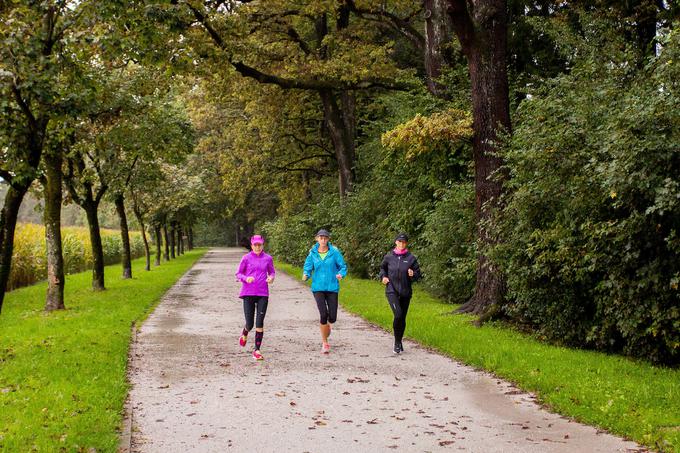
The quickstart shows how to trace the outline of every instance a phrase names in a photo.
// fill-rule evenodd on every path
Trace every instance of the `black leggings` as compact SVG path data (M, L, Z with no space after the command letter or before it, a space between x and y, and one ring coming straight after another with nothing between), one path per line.
M268 303L268 296L244 296L243 299L244 315L245 313L246 330L252 330L254 322L257 328L263 328L264 319L266 314ZM257 317L255 322L255 311L257 305Z
M335 323L337 318L338 302L338 292L322 291L315 291L313 294L316 301L320 316L320 324Z
M411 298L412 297L403 297L395 293L387 293L386 296L394 315L393 326L395 341L401 342L406 328L406 318Z

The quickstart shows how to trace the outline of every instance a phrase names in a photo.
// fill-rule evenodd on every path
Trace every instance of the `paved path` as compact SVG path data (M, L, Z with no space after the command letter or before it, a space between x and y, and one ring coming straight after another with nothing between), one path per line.
M430 452L441 451L494 452L594 452L639 451L639 446L545 411L532 401L532 397L489 375L479 372L406 341L404 354L396 357L391 352L391 335L342 310L331 338L332 354L320 355L317 309L308 288L280 273L272 289L262 350L267 360L256 361L236 343L244 318L233 275L243 250L239 249L213 249L183 277L144 324L131 353L132 451L143 452L321 452Z

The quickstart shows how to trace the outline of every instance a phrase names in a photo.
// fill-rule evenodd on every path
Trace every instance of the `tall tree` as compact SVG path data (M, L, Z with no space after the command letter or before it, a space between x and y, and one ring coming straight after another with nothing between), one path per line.
M64 40L71 39L83 13L92 2L49 1L39 2L18 1L0 9L0 147L3 151L0 161L0 176L10 184L0 217L0 311L3 302L10 270L14 243L14 235L18 212L25 194L39 173L38 169L46 141L48 125L55 115L59 114L63 103L68 101L68 93L60 91L65 88L62 82ZM52 182L56 185L55 178L59 176L53 173Z
M286 90L310 90L318 96L326 134L332 144L337 164L339 194L343 196L350 192L355 181L356 92L373 88L393 88L402 89L413 85L407 77L408 71L400 71L389 59L390 43L380 43L371 38L372 30L357 16L352 14L351 2L346 1L329 3L281 1L272 6L271 2L252 1L233 8L225 8L222 2L188 2L172 1L178 5L179 17L187 10L195 22L202 27L219 52L208 51L204 43L196 43L199 54L216 59L215 64L221 66L226 62L237 72L260 83L273 85Z
M502 273L488 258L482 250L495 242L487 227L493 209L499 205L503 189L502 159L497 154L501 134L512 132L509 107L509 90L507 70L507 41L508 29L506 0L447 0L447 10L455 33L467 59L471 86L474 138L473 143L473 156L475 171L475 208L477 220L477 234L481 249L477 261L475 293L471 299L460 307L459 312L483 313L491 305L502 302L505 291L505 283Z

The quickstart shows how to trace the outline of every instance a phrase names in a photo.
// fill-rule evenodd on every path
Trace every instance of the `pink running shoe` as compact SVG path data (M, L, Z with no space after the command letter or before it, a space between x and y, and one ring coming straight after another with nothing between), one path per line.
M247 335L241 335L239 339L239 344L241 347L245 347L247 340Z
M322 343L322 353L327 354L330 352L330 344L328 343Z
M259 350L254 350L252 354L253 359L258 360L264 360L264 358L262 354L261 354Z

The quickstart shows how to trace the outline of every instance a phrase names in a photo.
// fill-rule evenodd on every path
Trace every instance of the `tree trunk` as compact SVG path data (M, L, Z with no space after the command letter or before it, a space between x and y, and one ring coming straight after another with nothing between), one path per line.
M355 153L354 132L355 128L354 123L354 115L353 110L345 112L339 107L335 94L329 90L320 90L319 93L324 109L324 121L333 145L338 166L339 186L340 197L344 198L352 190L355 179L354 169ZM354 108L354 103L347 98L343 100L343 107ZM343 97L350 96L347 94L343 94Z
M98 218L98 205L95 201L90 199L85 202L82 206L86 213L88 224L92 253L93 260L92 277L92 287L94 291L101 291L105 290L104 257L101 235Z
M158 223L157 225L154 225L154 230L156 241L155 266L159 266L161 261L161 246L162 242L161 231L161 227Z
M121 260L123 271L122 277L125 279L132 278L131 259L131 253L129 236L128 225L125 211L124 198L122 194L116 196L114 201L120 222L121 236L123 248Z
M180 224L177 229L178 247L178 255L180 255L184 254L184 242L183 237L184 231Z
M468 61L472 92L474 138L473 143L473 156L475 168L475 206L477 222L477 237L481 250L477 259L476 282L475 292L471 299L460 307L458 311L479 314L484 313L490 306L502 302L505 292L505 280L501 272L484 253L485 248L494 244L494 239L486 229L494 208L499 207L505 176L501 174L502 160L497 156L499 133L511 131L507 69L507 0L490 0L471 2L464 0L449 0L448 10L457 35Z
M193 250L194 247L193 242L193 229L194 228L190 227L188 229L188 248L189 250Z
M45 311L53 311L65 308L64 301L64 294L65 278L61 231L62 182L62 166L63 158L60 152L55 153L49 153L44 156L45 168L45 180L44 184L45 196L44 220L47 258L47 275L48 285L46 296Z
M165 261L170 261L169 246L170 245L167 224L163 223L164 243L164 257Z
M449 55L451 51L445 48L452 41L453 27L449 16L446 10L446 0L423 0L425 12L425 68L427 76L426 82L428 90L436 97L446 98L446 88L438 80L441 75L442 66L450 62Z
M136 218L140 227L144 246L145 250L145 256L146 260L145 265L145 270L150 272L150 253L148 241L146 236L145 227L142 215L136 203L133 202L133 211Z
M10 185L4 201L4 205L0 217L0 313L2 306L10 275L11 263L13 252L14 236L19 210L23 199L28 189L29 184L26 184L14 187Z
M173 221L170 226L170 257L173 259L177 258L176 257L175 251L176 239L176 235L175 233L176 229Z

